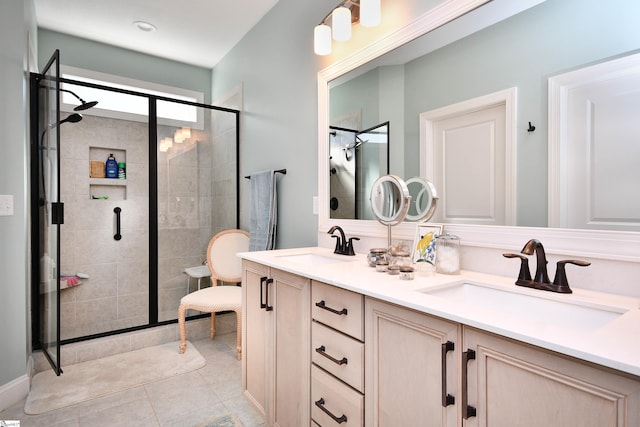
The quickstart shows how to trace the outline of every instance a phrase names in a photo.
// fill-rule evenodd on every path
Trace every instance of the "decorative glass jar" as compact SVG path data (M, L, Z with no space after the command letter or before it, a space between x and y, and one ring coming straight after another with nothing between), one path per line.
M367 260L370 267L376 267L376 265L377 261L382 260L386 260L387 250L384 248L372 248L367 256Z
M444 234L436 237L436 272L444 274L458 274L460 270L460 240L458 236L449 234Z

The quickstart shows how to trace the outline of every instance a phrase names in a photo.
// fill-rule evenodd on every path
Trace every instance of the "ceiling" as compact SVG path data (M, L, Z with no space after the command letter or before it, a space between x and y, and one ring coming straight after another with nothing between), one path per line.
M34 0L39 27L186 63L208 68L214 67L270 9L279 1L277 0L75 0ZM133 25L133 21L146 21L158 28L155 32L145 32Z

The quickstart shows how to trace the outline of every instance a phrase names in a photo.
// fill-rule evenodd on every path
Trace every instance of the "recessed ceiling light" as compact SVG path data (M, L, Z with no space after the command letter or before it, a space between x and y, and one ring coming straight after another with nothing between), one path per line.
M135 21L134 20L133 25L142 31L147 32L153 32L157 30L157 28L152 24L148 22L144 21Z

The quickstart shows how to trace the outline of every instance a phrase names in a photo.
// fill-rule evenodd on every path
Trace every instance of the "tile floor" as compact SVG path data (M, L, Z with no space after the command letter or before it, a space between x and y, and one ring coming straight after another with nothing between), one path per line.
M40 415L24 415L24 400L0 413L0 420L21 420L20 427L39 426L73 427L128 426L142 427L151 426L175 426L183 427L196 426L214 417L230 413L235 414L245 427L264 427L265 421L242 395L241 374L241 362L235 358L235 332L217 335L213 341L207 338L192 342L207 361L207 365L199 370L166 379Z

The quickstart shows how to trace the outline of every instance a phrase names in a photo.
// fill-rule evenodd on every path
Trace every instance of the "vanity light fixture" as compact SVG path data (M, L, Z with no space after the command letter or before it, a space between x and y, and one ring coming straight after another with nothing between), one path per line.
M376 26L380 23L381 15L380 0L344 0L323 18L320 24L314 28L314 52L318 55L329 55L332 51L332 39L338 41L348 41L351 37L351 28L352 24L357 22L366 27ZM326 23L331 16L331 27Z

